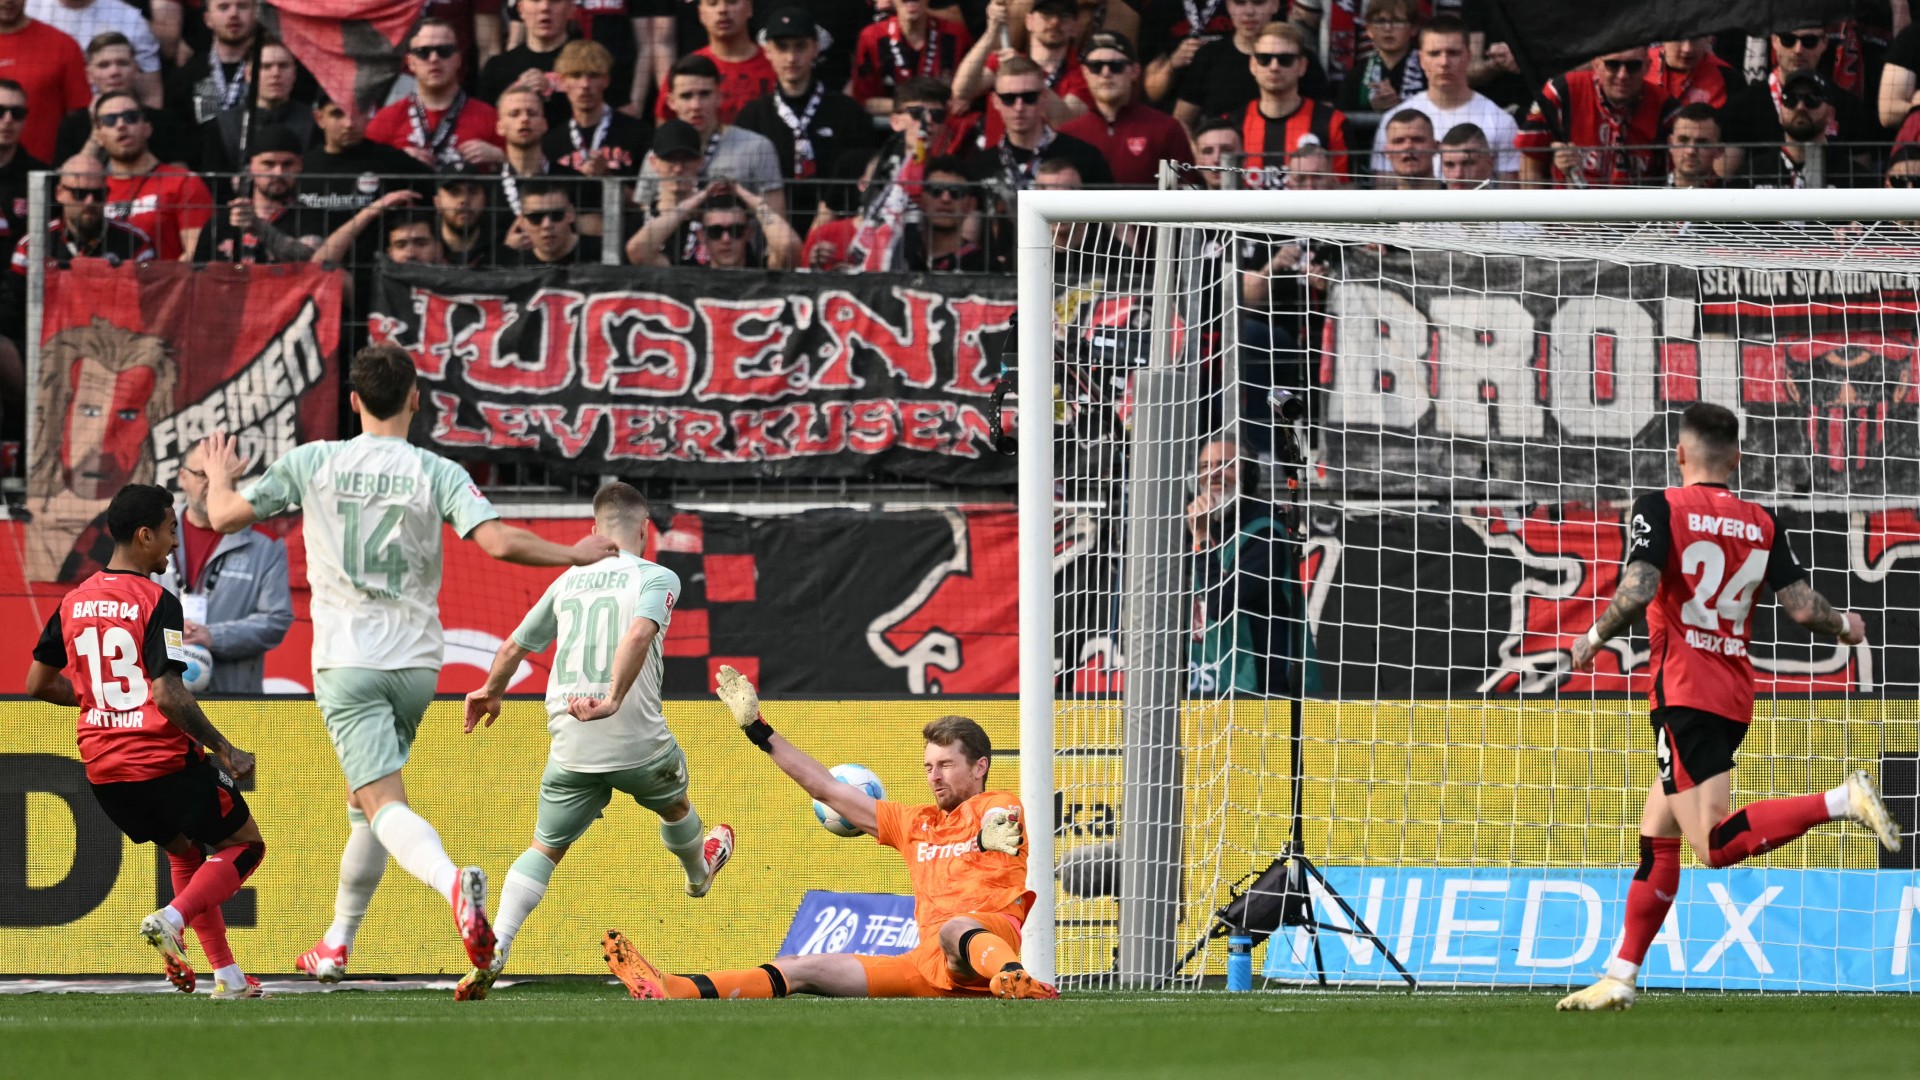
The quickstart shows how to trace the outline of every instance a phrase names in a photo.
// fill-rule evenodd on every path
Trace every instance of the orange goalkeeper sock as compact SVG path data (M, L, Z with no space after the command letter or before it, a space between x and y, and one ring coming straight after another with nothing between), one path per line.
M671 999L768 999L788 996L785 976L771 963L752 969L714 972L705 974L683 975L667 974L665 980L667 993Z
M1020 953L1003 939L982 928L976 928L962 935L961 948L974 972L982 979L990 979L1009 965L1018 965Z

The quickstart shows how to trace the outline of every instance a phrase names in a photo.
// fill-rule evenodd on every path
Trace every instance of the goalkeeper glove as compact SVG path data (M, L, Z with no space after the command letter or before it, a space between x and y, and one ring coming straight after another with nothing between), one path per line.
M996 807L989 810L983 818L983 825L977 840L982 851L993 851L1018 856L1024 843L1019 808Z
M770 740L775 731L760 717L757 693L751 681L729 665L722 665L718 671L716 692L721 701L726 705L750 741L764 751L771 753Z

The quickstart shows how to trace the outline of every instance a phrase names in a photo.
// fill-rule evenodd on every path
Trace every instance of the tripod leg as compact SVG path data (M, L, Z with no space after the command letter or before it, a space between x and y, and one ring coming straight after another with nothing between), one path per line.
M1305 855L1295 855L1298 862L1321 884L1326 896L1333 900L1347 917L1352 928L1349 933L1372 943L1407 984L1410 989L1418 989L1417 980L1358 913L1337 891L1327 880L1323 873ZM1316 931L1316 957L1318 948L1318 936Z

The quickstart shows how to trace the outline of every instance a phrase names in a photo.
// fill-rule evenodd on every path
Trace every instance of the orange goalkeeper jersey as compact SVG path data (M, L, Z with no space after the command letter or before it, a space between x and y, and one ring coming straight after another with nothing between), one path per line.
M1003 914L1023 923L1034 896L1026 887L1027 865L1024 835L1020 855L981 850L977 842L984 815L993 807L1020 808L1020 800L1007 792L984 792L946 813L932 805L909 806L883 800L876 803L878 841L901 852L907 864L915 897L915 914L923 939L937 934L938 926L954 916L976 912Z

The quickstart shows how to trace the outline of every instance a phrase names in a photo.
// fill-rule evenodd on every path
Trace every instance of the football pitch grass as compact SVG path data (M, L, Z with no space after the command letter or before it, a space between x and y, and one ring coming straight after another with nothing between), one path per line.
M175 994L0 995L0 1075L11 1077L131 1077L166 1072L246 1078L506 1076L823 1077L1206 1077L1299 1075L1390 1078L1614 1076L1782 1077L1914 1075L1920 1011L1910 997L1650 993L1625 1014L1558 1014L1552 1007L1559 993L1286 991L1227 994L1086 993L1051 1002L923 1001L633 1002L613 984L553 981L498 988L487 1003L455 1004L446 992L353 992L286 994L262 1001L218 1002Z

